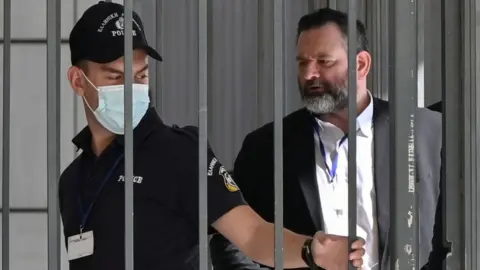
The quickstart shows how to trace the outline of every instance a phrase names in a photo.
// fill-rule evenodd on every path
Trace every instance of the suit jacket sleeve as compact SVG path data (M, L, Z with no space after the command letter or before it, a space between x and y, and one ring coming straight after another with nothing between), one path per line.
M253 192L253 185L258 179L259 164L255 161L258 159L258 149L256 149L256 143L253 142L249 134L244 141L242 148L239 153L235 162L233 177L240 189L247 203L250 203L254 197ZM267 269L252 261L235 246L220 234L216 234L211 239L210 244L212 264L216 270L256 270Z
M435 222L432 243L432 250L430 254L429 253L428 263L423 269L433 270L436 269L443 269L444 261L449 251L447 247L445 246L444 241L443 211L443 203L444 189L442 183L444 181L443 170L441 170L440 193L437 204L435 216Z

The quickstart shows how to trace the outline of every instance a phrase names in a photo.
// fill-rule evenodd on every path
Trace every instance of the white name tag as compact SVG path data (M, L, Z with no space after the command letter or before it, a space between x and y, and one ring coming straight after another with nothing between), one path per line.
M68 259L73 260L84 257L89 256L93 254L94 246L94 240L93 231L89 231L69 237L68 238Z

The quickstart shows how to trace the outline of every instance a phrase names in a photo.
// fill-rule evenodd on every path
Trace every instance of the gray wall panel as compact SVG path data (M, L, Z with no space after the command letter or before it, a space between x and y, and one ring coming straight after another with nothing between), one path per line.
M11 124L11 193L11 207L46 207L46 142L46 82L45 55L46 45L13 44L12 48L11 113L14 118ZM73 113L72 109L73 92L70 88L67 79L62 79L62 111L61 116L62 134L61 141L62 145L61 158L61 165L64 169L70 162L73 155L73 148L70 141L73 134ZM69 64L68 49L64 44L62 48L62 70L64 75Z
M46 91L46 45L12 45L11 88L11 116L15 118L11 123L11 206L46 206ZM15 194L23 194L16 197Z
M236 1L212 0L213 27L212 31L211 56L212 70L208 101L209 117L209 139L217 154L225 165L230 167L231 158L239 147L246 130L250 130L256 127L257 103L257 78L258 74L257 67L258 52L257 47L257 28L258 4L256 0Z
M11 238L10 244L11 270L31 270L29 269L47 270L47 215L42 213L40 214L37 213L33 214L11 214L10 220ZM62 260L61 269L68 270L68 261L63 247L62 249ZM61 242L63 246L64 240L62 235ZM0 244L0 253L2 248ZM2 215L0 213L0 221ZM0 231L1 229L1 222L0 224ZM0 265L2 260L0 259Z
M11 130L12 135L11 144L12 151L11 156L11 172L12 176L11 191L14 195L11 196L11 206L16 207L46 207L46 175L45 146L46 133L45 126L46 117L45 96L45 45L12 44L12 89L11 108L13 119ZM63 137L61 139L63 148L61 154L62 169L69 164L73 155L73 148L70 141L73 134L72 117L72 93L67 80L62 80L62 110L61 117ZM63 57L61 70L66 70L68 57ZM62 56L69 55L67 47L62 45ZM0 62L4 57L0 52ZM0 84L3 79L0 73ZM4 47L0 45L0 51Z
M180 125L193 124L197 124L198 92L198 74L197 69L198 65L197 10L197 6L196 1L184 0L172 0L163 2L164 12L164 18L162 18L164 23L162 36L164 35L162 56L164 60L162 64L163 72L163 81L161 82L162 104L157 104L160 107L161 115L167 123L174 123Z
M268 122L273 120L273 95L274 97L273 88L274 83L273 76L273 60L274 58L272 40L273 42L273 6L272 1L258 1L257 44L258 57L257 62L257 69L258 73L257 78L257 93L256 97L257 99L256 103L257 113L256 118L257 126L260 126ZM248 129L245 133L250 132Z
M46 21L45 17L46 11L46 0L16 0L11 1L12 15L11 29L12 39L26 39L39 38L46 39ZM73 25L73 20L71 19L73 15L73 0L62 0L61 10L62 24L61 34L63 38L67 38ZM2 30L0 36L3 40L3 0L0 0L0 27ZM81 0L86 2L86 0Z

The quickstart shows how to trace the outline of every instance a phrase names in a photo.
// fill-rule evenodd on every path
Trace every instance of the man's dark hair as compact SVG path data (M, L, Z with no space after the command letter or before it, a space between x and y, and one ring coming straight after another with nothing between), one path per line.
M87 60L79 60L74 66L78 67L80 69L85 73L86 76L88 72L88 64Z
M303 16L299 21L297 29L297 42L301 33L308 30L321 27L329 23L333 23L337 25L340 29L346 40L348 36L348 18L347 14L339 11L327 8L322 8ZM363 51L368 51L368 41L366 36L366 32L364 24L358 20L356 21L357 35L357 53Z

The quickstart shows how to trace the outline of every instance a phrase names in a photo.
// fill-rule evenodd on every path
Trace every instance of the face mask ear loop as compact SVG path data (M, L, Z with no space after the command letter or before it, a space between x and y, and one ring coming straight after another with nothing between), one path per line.
M82 72L82 73L84 77L87 81L93 88L99 92L98 88L90 81L83 71ZM91 111L91 112L95 114L95 112L87 101L84 95L82 95L82 97L84 101L87 106Z

